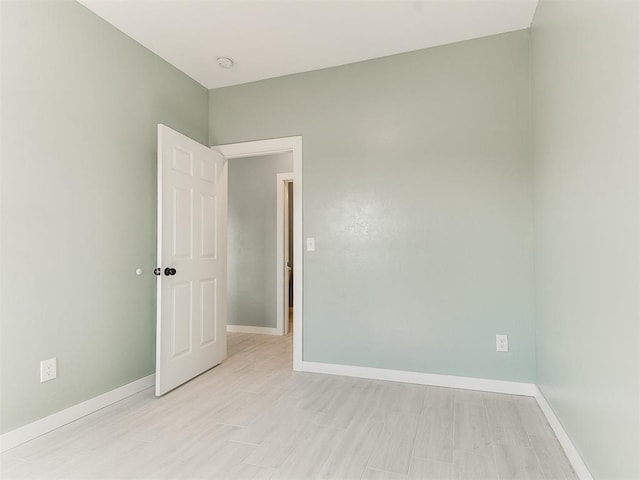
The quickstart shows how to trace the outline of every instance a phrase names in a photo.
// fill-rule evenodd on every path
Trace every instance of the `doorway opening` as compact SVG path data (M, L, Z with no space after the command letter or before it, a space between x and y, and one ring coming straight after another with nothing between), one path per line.
M264 157L275 154L288 153L292 154L292 171L286 185L292 182L293 204L293 240L289 245L289 249L293 251L293 291L292 303L293 307L293 370L301 370L302 366L303 305L302 290L303 270L302 247L303 242L302 229L302 136L275 139L214 146L210 148L221 153L232 165L233 159L251 157ZM277 299L280 306L277 317L278 321L279 331L261 332L282 335L289 322L285 320L285 313L288 321L288 308L289 289L284 287L286 280L286 266L284 249L277 250L283 261L276 263L280 279L277 283L282 291L282 295L278 294ZM284 184L284 178L281 182L283 188L279 188L277 192L282 192L283 197L289 195L289 190L285 195ZM277 228L284 244L285 232L283 228ZM281 215L284 224L284 208L277 208ZM234 331L232 326L229 331Z
M292 179L292 152L273 154L229 159L227 167L228 175L228 189L227 248L228 267L227 312L228 332L276 335L283 335L285 331L284 310L283 304L286 300L284 287L286 259L285 230L287 217L283 214L287 198L284 179Z

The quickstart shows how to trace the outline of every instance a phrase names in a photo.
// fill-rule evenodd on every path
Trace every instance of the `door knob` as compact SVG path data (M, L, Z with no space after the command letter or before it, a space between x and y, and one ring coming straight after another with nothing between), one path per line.
M176 269L174 268L169 267L165 268L164 272L166 276L172 276L176 274Z

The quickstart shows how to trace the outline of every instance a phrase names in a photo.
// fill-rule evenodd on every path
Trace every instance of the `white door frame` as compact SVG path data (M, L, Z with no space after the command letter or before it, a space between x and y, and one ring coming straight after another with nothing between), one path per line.
M276 174L277 209L276 222L276 246L277 250L276 259L276 288L277 310L277 322L276 327L279 335L284 335L288 333L289 303L289 291L288 284L285 285L287 261L289 248L288 241L288 232L290 227L288 224L288 209L289 201L286 189L289 182L293 181L293 172Z
M295 136L214 146L210 147L219 152L227 159L268 155L278 153L291 152L293 156L294 208L294 264L296 268L296 274L294 278L294 315L293 322L294 326L293 339L293 370L302 371L303 305L303 269L302 194L302 136Z

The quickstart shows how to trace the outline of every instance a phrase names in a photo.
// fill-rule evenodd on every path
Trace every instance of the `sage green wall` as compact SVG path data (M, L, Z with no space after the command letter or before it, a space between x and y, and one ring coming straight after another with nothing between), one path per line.
M267 327L276 327L277 319L276 308L276 226L277 204L276 174L292 171L292 153L285 153L259 157L236 158L229 160L228 171L228 324L237 325Z
M538 384L596 479L640 479L639 456L639 303L639 148L639 31L637 2L584 2L540 0L532 28L532 69L533 75L536 255L537 366Z
M2 266L2 357L1 432L6 432L154 372L155 280L152 271L155 261L156 185L156 124L162 122L206 144L208 123L207 90L75 2L1 2L2 88L2 220L1 256ZM39 384L39 360L58 357L58 379ZM145 275L135 276L135 267L143 267Z
M304 255L304 359L310 361L530 382L535 376L532 281L532 193L530 155L529 31L520 31L343 66L210 91L210 143L219 144L302 134L303 138L303 236L316 237L316 251ZM509 334L511 350L508 354L495 353L495 334Z

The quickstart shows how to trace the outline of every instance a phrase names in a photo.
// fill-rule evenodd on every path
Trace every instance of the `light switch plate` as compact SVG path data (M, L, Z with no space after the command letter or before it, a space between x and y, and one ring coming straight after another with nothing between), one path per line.
M315 238L311 237L310 237L306 239L306 250L310 252L313 251L315 251Z

